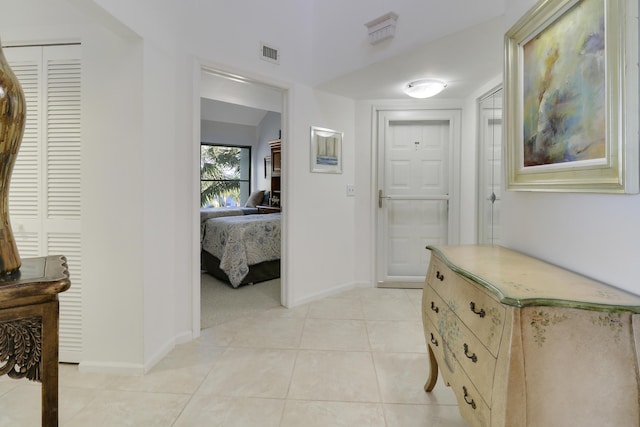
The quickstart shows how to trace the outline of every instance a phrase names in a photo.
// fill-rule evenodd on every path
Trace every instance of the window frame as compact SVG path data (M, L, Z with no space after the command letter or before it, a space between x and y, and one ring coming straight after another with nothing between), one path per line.
M200 145L200 161L202 165L202 150L203 146L210 147L219 147L245 149L248 150L248 156L249 160L248 164L247 179L202 179L202 166L199 173L200 177L200 194L202 194L203 182L237 182L241 187L242 183L248 183L248 191L243 201L243 197L242 188L240 194L240 199L238 202L238 207L244 206L251 193L252 185L252 171L253 165L252 146L248 145L201 142ZM242 176L242 171L239 175ZM203 207L201 202L201 208Z

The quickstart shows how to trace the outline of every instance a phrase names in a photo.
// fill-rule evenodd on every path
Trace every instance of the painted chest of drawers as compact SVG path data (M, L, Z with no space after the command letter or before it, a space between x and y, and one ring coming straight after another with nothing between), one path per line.
M545 426L640 426L640 382L638 373L640 341L640 297L499 246L429 246L432 256L423 291L423 325L431 364L425 392L434 389L439 370L445 382L455 393L462 416L471 426Z

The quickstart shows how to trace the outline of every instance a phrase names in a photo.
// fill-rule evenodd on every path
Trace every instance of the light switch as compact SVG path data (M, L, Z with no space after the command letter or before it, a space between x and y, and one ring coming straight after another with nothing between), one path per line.
M350 197L356 196L355 195L355 185L349 184L346 187L346 195Z

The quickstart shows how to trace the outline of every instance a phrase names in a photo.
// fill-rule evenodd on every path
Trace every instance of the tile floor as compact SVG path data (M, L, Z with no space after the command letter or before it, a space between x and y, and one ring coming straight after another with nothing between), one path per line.
M400 426L461 427L466 425L460 417L453 394L440 380L432 393L427 394L422 389L427 373L428 362L420 318L421 290L355 289L293 309L271 308L250 318L229 322L203 330L199 340L179 346L146 375L133 377L79 372L75 365L62 364L60 371L60 425L66 427L102 427L131 426L138 427L257 426L261 427ZM40 426L40 385L4 377L0 381L0 426Z

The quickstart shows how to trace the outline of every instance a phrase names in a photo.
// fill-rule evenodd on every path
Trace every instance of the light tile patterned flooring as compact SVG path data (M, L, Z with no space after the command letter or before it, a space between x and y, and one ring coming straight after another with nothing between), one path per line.
M464 427L453 394L440 378L434 391L428 394L423 391L428 365L420 314L421 291L394 289L355 289L293 309L268 308L251 316L217 325L203 330L200 339L179 346L145 376L125 376L79 372L76 365L61 364L60 373L60 425L64 427L116 427L120 426L149 427L245 426L266 427L397 426ZM0 426L40 426L40 385L23 380L13 380L3 377L0 381Z

